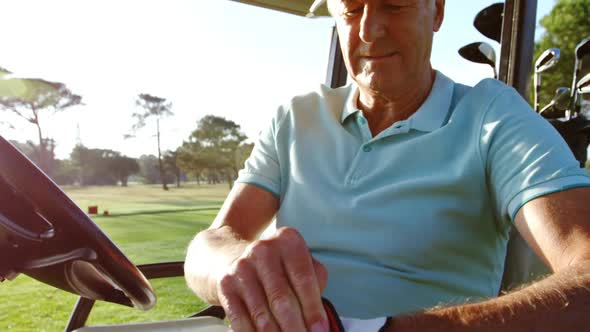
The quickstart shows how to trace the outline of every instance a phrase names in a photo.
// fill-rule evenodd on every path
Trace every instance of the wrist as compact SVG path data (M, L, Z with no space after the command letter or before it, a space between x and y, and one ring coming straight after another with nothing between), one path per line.
M393 317L387 320L385 326L378 332L416 332L414 331L426 332L464 331L462 322L459 311L448 308L446 309L442 309L415 313Z

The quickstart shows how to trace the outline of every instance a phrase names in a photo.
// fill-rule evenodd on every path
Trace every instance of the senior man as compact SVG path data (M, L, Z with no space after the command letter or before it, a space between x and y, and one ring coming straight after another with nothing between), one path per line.
M330 299L342 316L361 319L391 316L383 331L543 331L588 330L585 314L590 308L590 180L556 132L511 88L488 78L472 88L456 83L431 67L430 60L433 33L439 30L444 16L444 0L328 0L328 7L336 22L345 62L354 84L338 89L323 88L309 94L296 97L282 107L260 137L237 182L210 229L199 233L189 247L185 268L188 285L207 302L224 306L235 331L329 331L320 296ZM498 298L509 230L514 225L555 274L524 288ZM259 235L275 216L278 232L260 241Z

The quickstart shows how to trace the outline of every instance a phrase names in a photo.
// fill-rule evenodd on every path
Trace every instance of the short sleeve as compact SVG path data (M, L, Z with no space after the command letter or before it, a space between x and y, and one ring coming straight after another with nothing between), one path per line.
M495 202L498 216L507 221L513 220L519 209L530 200L544 195L577 187L590 186L590 177L585 169L580 168L578 162L561 136L547 121L533 111L530 107L514 89L506 88L491 102L482 120L480 139L480 150L486 170L488 185Z
M239 173L238 178L235 182L245 183L255 185L270 192L276 196L280 196L281 189L280 168L277 147L277 133L283 118L283 107L280 107L278 111L273 118L270 124L263 129L256 140L252 153L246 161L244 167Z

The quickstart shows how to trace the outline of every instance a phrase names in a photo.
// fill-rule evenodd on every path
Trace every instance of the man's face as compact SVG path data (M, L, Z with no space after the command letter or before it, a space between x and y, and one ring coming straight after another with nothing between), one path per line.
M433 31L438 31L442 22L444 10L444 0L327 0L330 11L335 18L345 62L349 73L361 88L367 88L378 92L391 93L402 90L407 90L407 85L418 84L419 79L423 77L426 72L430 72L430 59Z

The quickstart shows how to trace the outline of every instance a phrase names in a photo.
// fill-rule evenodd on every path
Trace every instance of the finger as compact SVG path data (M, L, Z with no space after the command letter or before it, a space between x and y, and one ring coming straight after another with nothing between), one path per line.
M321 289L311 255L301 236L295 231L287 233L287 229L283 238L288 245L282 247L285 266L289 282L293 289L302 309L302 313L309 331L328 331L329 326L326 314L321 301Z
M224 295L226 294L221 294L219 298L221 306L223 307L231 326L232 331L239 332L254 332L256 331L254 327L250 322L248 310L239 297L232 294Z
M312 257L312 261L317 281L318 279L319 290L320 288L320 295L321 293L325 289L327 282L328 274L326 268L318 261Z
M257 278L256 271L252 268L250 264L245 261L236 262L238 266L237 268L240 272L237 285L238 283L240 290L240 296L249 313L252 325L255 325L257 331L274 331L281 332L278 324L275 320L267 302L264 290Z
M280 255L277 255L277 249L272 249L270 241L262 240L257 247L252 250L250 254L254 257L253 261L256 265L256 272L266 295L267 302L271 312L275 320L283 332L296 332L307 331L306 325L301 310L300 305L289 283L282 264Z

